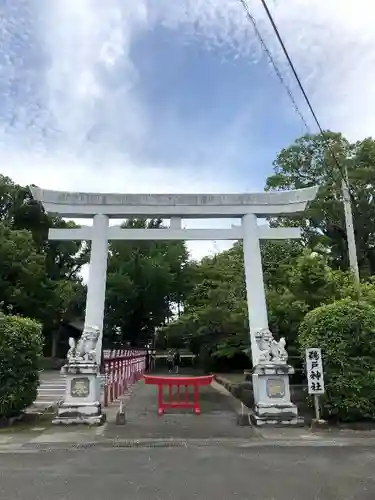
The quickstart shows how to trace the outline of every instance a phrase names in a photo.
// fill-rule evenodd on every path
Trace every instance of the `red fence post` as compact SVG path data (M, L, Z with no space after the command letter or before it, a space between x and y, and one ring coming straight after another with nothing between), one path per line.
M119 368L118 364L117 351L116 353L114 363L114 400L117 400L119 395L118 378L118 372Z
M113 350L111 353L111 358L109 363L110 367L110 384L109 401L110 403L113 402L114 398L114 378L115 376L114 371L114 367Z
M159 416L163 415L164 411L163 398L163 385L159 384L161 385L158 385L158 409L157 411Z
M199 388L197 383L195 384L194 385L194 392L193 396L194 400L194 404L193 409L195 414L198 415L200 414L199 397Z
M128 388L129 386L129 364L128 351L125 351L125 357L124 361L125 365L124 366L125 372L124 374L126 387Z
M126 390L125 370L125 365L124 350L122 350L121 357L121 394L124 394Z

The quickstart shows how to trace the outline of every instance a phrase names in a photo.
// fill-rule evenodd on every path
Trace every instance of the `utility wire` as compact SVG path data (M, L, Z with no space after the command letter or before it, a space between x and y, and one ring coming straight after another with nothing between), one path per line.
M249 8L245 0L238 0L243 7L245 11L246 15L248 19L252 24L257 37L269 59L270 62L274 70L280 81L284 87L291 101L296 112L299 116L305 127L308 132L310 132L309 127L302 113L299 108L290 88L285 81L270 51L257 26L255 19L250 12Z
M350 190L350 188L346 174L329 142L329 140L319 121L312 105L309 99L299 76L283 41L279 31L265 0L260 0L263 6L285 56L307 105L317 126L327 148L330 153L333 160L340 173L342 179ZM301 118L309 133L309 130L306 121L298 107L289 87L286 84L276 64L272 55L259 31L255 19L250 12L248 4L246 0L238 0L245 12L246 16L253 26L256 34L271 62L280 80L286 89L291 100L297 112ZM332 175L332 179L336 182L336 180ZM354 197L350 192L352 198Z
M339 171L343 181L344 181L348 188L350 188L345 170L344 170L331 146L327 137L319 121L298 74L283 40L281 36L278 28L268 7L266 0L260 0L263 6L269 20L276 35L280 45L291 69L300 89L303 96L310 111L319 130L330 153Z

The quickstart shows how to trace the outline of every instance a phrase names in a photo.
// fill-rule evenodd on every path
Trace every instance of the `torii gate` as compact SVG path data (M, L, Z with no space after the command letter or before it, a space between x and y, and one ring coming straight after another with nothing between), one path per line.
M257 218L288 215L303 212L308 202L314 199L318 188L313 187L290 191L235 194L123 194L67 192L41 189L34 186L30 188L34 198L42 203L47 212L70 218L93 218L93 226L75 228L49 229L49 240L91 240L91 252L85 316L85 326L99 326L101 333L97 348L97 362L101 362L102 341L107 267L108 240L243 240L244 262L253 367L257 365L259 360L259 349L256 339L256 333L268 328L267 310L259 240L264 239L300 239L300 228L271 228L267 226L258 226ZM239 218L242 222L240 226L233 226L227 229L181 229L181 218ZM123 229L119 226L109 226L109 218L125 219L137 217L170 219L170 227L157 229Z

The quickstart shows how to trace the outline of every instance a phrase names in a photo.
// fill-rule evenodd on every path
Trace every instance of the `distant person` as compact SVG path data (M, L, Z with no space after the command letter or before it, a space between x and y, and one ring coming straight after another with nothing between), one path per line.
M172 351L169 351L169 352L166 359L167 366L169 373L172 373L174 366L174 357Z
M180 372L179 371L179 367L181 364L181 356L178 350L176 350L174 354L174 365L176 373Z

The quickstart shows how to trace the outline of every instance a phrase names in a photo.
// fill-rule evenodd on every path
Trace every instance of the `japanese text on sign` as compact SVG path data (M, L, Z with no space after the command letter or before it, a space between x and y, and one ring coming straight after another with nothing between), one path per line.
M308 384L308 390L309 394L322 394L325 392L324 385L323 368L321 350L320 348L310 348L306 350L306 365Z

